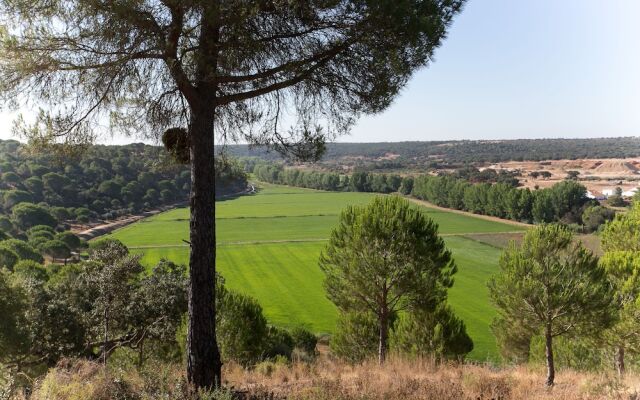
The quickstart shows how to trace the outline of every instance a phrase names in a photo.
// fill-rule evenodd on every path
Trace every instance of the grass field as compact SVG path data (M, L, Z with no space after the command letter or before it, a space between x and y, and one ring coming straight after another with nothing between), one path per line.
M303 325L319 333L330 333L335 325L336 309L326 298L322 286L323 276L317 265L318 257L342 209L348 205L368 203L375 195L364 193L333 193L263 184L259 193L216 203L218 246L218 266L229 287L251 295L261 303L268 319L273 323L288 327ZM521 231L523 227L422 207L423 211L437 223L459 267L455 285L450 292L450 302L460 317L464 319L475 344L471 357L477 360L495 360L497 356L495 342L488 327L495 313L489 303L486 282L490 275L495 272L500 251L498 247L475 239L486 233L488 238L507 232ZM163 257L183 264L188 261L188 249L182 240L188 238L188 209L175 209L144 220L114 232L112 236L121 240L135 251L144 252L143 261L146 265L152 265Z

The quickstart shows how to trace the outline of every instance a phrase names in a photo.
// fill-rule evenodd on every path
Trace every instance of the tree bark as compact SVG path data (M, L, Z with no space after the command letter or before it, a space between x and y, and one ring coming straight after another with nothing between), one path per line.
M378 351L379 363L381 365L385 363L387 353L388 343L388 312L385 310L383 310L380 315L379 322L379 347Z
M623 346L619 346L616 351L615 360L616 369L620 378L624 377L625 371L625 350Z
M221 382L221 360L216 338L215 319L215 182L214 143L214 115L212 107L207 107L207 102L203 102L201 109L193 109L189 128L191 165L190 224L190 239L189 284L188 301L189 317L187 340L187 377L190 384L197 388L217 388Z
M553 386L554 384L555 375L554 356L553 351L551 325L547 324L545 328L546 355L547 373L546 386Z
M103 314L104 323L103 342L103 350L102 348L103 354L103 363L106 367L107 359L107 354L108 332L108 307L105 306L105 308Z

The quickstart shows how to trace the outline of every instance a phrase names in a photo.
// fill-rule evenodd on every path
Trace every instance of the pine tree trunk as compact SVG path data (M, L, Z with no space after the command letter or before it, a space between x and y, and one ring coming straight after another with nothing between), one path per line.
M552 343L552 338L551 325L547 324L545 331L546 353L547 373L546 386L553 386L554 384L555 374L554 357Z
M381 365L385 362L388 344L388 313L386 311L382 311L379 320L379 347L378 351L379 363Z
M615 358L616 369L618 373L619 377L623 377L625 373L625 350L623 346L621 346L617 348Z
M218 387L221 382L221 360L216 340L215 321L215 190L214 135L213 129L214 117L212 108L204 106L199 110L193 109L189 128L190 140L191 173L190 218L190 246L188 307L189 315L187 342L187 379L196 388L209 388Z

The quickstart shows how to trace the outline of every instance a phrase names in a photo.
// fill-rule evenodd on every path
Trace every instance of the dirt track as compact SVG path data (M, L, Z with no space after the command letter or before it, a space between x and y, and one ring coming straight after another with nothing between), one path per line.
M442 207L436 205L429 202L417 199L409 196L405 196L406 199L414 203L427 207L443 211L464 215L481 219L497 222L499 222L515 226L531 227L534 225L521 222L490 216L477 214L465 211Z

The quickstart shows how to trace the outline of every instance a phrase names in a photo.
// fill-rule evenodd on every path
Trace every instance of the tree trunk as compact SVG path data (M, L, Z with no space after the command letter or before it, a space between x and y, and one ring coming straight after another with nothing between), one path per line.
M388 345L388 314L385 309L381 314L379 320L379 347L378 351L379 363L381 365L385 362Z
M103 363L106 367L107 359L107 354L108 332L108 307L105 306L104 312L103 313L104 325L103 340L104 338L103 345Z
M144 338L140 340L138 352L138 360L137 362L138 368L142 368L142 367L144 363Z
M189 315L187 342L187 379L196 388L209 388L218 387L221 382L221 360L216 340L215 319L215 190L214 135L213 129L214 119L213 108L204 105L198 109L193 109L189 128L191 165L190 224L190 246L188 307Z
M547 373L546 386L553 386L554 384L555 374L554 357L552 343L552 338L551 325L547 324L545 331L546 353Z
M625 355L625 350L623 346L619 346L616 351L615 360L616 369L620 378L624 377L625 371L625 363L624 359Z

